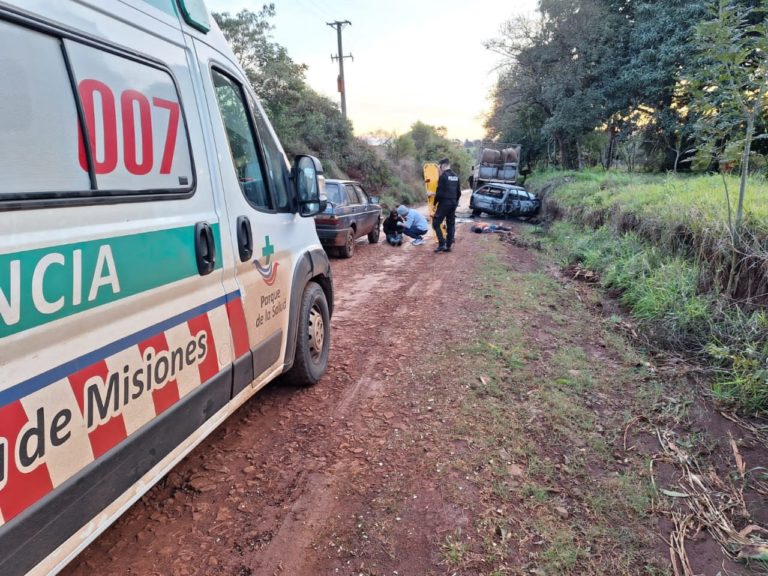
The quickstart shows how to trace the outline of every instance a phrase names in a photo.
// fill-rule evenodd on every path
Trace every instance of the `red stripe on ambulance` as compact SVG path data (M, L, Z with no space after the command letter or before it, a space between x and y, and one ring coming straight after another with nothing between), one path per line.
M28 471L19 470L18 463L23 465L28 462L31 467L42 449L40 434L47 434L46 430L37 430L37 424L30 421L21 403L17 401L0 408L0 437L7 439L3 460L3 476L0 482L0 510L6 522L52 490L53 486L47 467L43 462Z
M95 418L93 407L86 405L89 401L86 397L86 386L90 379L92 385L97 377L105 386L109 375L109 371L106 362L103 360L69 376L69 380L84 419ZM93 451L94 458L97 458L126 438L127 434L123 416L118 413L96 427L88 433Z
M179 390L176 379L167 381L161 388L153 388L152 394L155 410L155 414L159 415L178 401L180 397ZM160 333L138 345L140 353L143 358L146 350L150 348L154 349L155 353L162 351L170 351L165 333Z
M201 347L205 347L205 354L201 362L198 363L201 382L206 382L217 374L219 369L216 347L208 315L203 314L187 322L191 334L205 333L205 338L197 342L202 342Z
M234 345L235 359L249 352L249 343L245 317L243 306L241 298L237 298L227 302L226 307Z

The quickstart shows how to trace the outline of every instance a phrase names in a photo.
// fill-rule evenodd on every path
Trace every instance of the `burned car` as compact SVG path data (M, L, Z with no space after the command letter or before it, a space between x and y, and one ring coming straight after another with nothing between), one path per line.
M479 216L484 213L492 216L503 217L519 217L523 219L527 219L537 215L541 208L541 201L536 195L517 185L498 183L489 183L482 186L473 192L470 199L470 207L473 216Z

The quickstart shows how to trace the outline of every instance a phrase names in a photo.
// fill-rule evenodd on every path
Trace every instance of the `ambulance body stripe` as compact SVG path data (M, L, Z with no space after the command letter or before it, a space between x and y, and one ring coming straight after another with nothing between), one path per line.
M176 375L176 384L181 399L202 384L199 374L199 370L195 369L185 369ZM192 337L188 325L185 323L168 330L165 334L170 349L187 348Z
M45 416L43 427L45 431L45 452L44 459L53 487L58 486L80 470L85 462L90 462L94 460L93 452L88 432L82 419L78 402L68 379L64 379L20 400L29 421L35 421L38 410L43 409ZM53 426L53 422L67 422L61 429ZM55 427L56 433L52 433Z
M105 422L88 433L93 453L94 459L98 459L103 454L128 436L123 416L119 414L111 417ZM87 405L88 401L86 394L86 385L90 379L99 379L106 384L109 378L109 371L106 360L102 360L87 368L69 376L69 380L78 402L83 419L87 421L89 409Z
M234 346L235 358L239 358L250 350L247 329L242 301L243 300L239 298L228 301L226 307Z
M18 469L12 456L17 452L20 433L24 426L30 421L20 401L0 408L0 435L7 438L9 443L8 448L9 459L8 463L7 478L4 488L0 492L0 512L6 520L10 520L53 489L52 483L46 464L40 464L35 468L27 472L23 472ZM28 445L26 452L33 450L37 447Z
M154 405L155 415L159 415L177 401L179 400L179 389L176 380L175 379L168 381L162 388L154 388L152 391L152 398ZM155 353L162 351L168 351L169 347L165 333L160 333L139 345L139 351L143 357L148 348L154 349Z
M18 400L70 375L105 359L131 346L135 346L157 334L202 315L235 299L240 297L240 292L236 291L215 299L109 344L40 374L0 392L0 408Z
M209 319L207 315L202 315L188 321L190 333L194 335L202 331L206 333L205 343L206 349L204 358L198 365L200 376L200 380L203 384L215 376L218 372L219 368L216 347Z

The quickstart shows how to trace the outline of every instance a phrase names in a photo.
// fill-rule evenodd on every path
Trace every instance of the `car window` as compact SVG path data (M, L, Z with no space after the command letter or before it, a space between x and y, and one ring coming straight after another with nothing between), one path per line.
M213 69L212 74L217 100L230 148L232 159L243 194L254 207L268 210L272 210L272 201L266 187L264 173L256 142L255 134L244 98L242 87L228 77Z
M341 205L346 204L346 194L340 186L336 183L326 183L326 195L329 201L330 202L335 205Z
M356 192L359 199L359 202L363 204L368 204L370 201L367 194L366 193L362 188L360 185L356 184L354 186Z
M495 188L488 188L486 194L491 197L500 199L503 198L504 194L505 191L503 189Z
M346 193L350 204L358 204L359 202L358 198L353 185L349 184L346 184Z

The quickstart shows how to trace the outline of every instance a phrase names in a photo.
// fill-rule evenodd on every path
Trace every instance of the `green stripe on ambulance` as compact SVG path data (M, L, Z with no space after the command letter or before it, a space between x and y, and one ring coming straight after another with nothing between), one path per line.
M169 284L198 274L194 241L194 225L132 235L62 245L15 253L0 255L0 339L52 321ZM218 224L211 224L216 247L216 268L221 268L220 236Z

